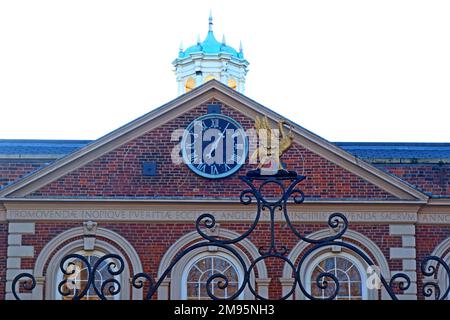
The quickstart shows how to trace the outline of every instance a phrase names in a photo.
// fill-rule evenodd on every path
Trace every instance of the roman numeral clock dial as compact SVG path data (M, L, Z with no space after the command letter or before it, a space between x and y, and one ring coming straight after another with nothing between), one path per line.
M191 122L186 129L182 138L181 145L183 160L188 167L194 172L202 177L214 179L227 177L236 172L244 163L248 153L248 140L245 132L241 125L235 120L221 114L209 114L200 117Z

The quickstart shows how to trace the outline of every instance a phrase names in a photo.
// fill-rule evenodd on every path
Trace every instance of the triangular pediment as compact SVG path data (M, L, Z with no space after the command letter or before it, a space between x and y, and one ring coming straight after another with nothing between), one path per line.
M206 105L212 101L220 102L231 117L236 118L247 128L252 126L256 116L267 116L270 121L276 122L284 118L278 114L217 81L212 80L133 121L42 169L12 184L0 191L0 198L24 198L28 197L57 198L89 197L94 198L171 198L180 200L192 198L231 198L239 196L239 181L236 176L214 180L209 180L197 176L185 167L172 168L169 159L172 145L169 138L171 131L182 127L203 113ZM305 183L305 193L313 198L324 199L336 198L341 199L364 199L426 201L428 197L401 180L384 172L357 158L322 138L298 125L293 124L294 144L287 161L293 168L310 178ZM158 163L159 177L141 177L141 164L145 161L153 161ZM252 166L244 165L239 174L243 174Z

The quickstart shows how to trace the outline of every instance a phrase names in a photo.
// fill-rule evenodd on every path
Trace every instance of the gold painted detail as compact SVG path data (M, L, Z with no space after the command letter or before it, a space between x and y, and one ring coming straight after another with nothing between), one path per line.
M195 80L192 78L188 78L188 79L185 84L185 92L188 92L195 88Z
M256 115L255 123L255 127L258 138L258 146L251 156L250 161L254 164L257 160L258 155L259 157L259 163L257 168L260 169L268 165L277 170L283 170L280 159L283 154L292 146L293 141L292 126L287 134L284 130L284 125L288 123L284 120L278 121L278 129L271 128L268 120L266 116L263 119Z

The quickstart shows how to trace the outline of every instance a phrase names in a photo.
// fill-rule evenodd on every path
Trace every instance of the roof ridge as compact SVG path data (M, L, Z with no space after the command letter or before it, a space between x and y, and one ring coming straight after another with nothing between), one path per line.
M64 143L68 142L73 143L86 143L94 141L95 139L90 140L82 139L31 139L0 139L0 143L17 143L21 142L26 143Z
M356 145L367 146L383 146L381 145L390 146L442 146L446 146L450 147L450 142L356 142L350 141L352 142L331 142L339 146L345 145L349 145L349 146L353 145L358 146Z

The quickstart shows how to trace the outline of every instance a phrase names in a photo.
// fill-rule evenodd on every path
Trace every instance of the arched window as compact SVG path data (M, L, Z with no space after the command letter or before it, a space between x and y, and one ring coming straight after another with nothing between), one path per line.
M234 267L228 271L237 274L240 289L244 280L244 264L246 269L256 259L260 256L258 248L247 238L240 242L242 249L236 246L235 250L242 257L241 261L224 248L213 246L201 247L193 250L187 253L174 265L169 277L164 280L158 290L158 300L171 299L178 300L187 299L187 283L188 275L194 264L204 257L218 257L223 259ZM265 261L259 261L255 266L248 276L248 283L236 299L252 300L256 298L249 288L249 284L263 297L268 297L269 280ZM202 240L197 231L192 231L177 239L165 253L161 260L158 270L157 278L161 278L164 273L181 251L187 247ZM235 239L241 235L235 232L218 226L215 232L220 232L221 238L228 239ZM228 276L228 280L232 280L232 276ZM226 294L230 294L229 290Z
M237 83L235 79L233 78L229 78L228 81L228 86L232 88L234 90L238 89L237 88Z
M312 296L323 299L329 297L334 293L336 288L335 283L330 277L321 277L319 279L322 284L327 280L328 286L325 290L317 285L316 281L320 274L327 273L334 275L339 280L339 290L335 299L338 300L362 300L367 299L366 274L362 264L351 255L344 253L337 254L326 254L318 257L311 263L306 274L306 288Z
M57 297L64 300L72 300L75 295L79 295L86 287L88 281L89 273L86 264L80 259L73 258L67 261L64 266L64 269L69 272L75 271L73 274L67 275L60 270L57 275L56 287ZM111 259L103 260L96 270L95 278L95 282L88 290L82 299L83 300L100 300L93 287L94 284L100 291L103 283L110 279L115 279L120 282L117 276L115 277L108 272L108 266L111 262L115 262ZM92 268L95 264L95 263L105 254L99 251L92 251L88 252L83 250L75 253L86 258ZM113 295L109 292L110 285L106 285L104 288L103 293L106 298L111 300L118 299L121 294ZM61 287L61 291L65 293L70 293L67 295L60 295L58 288L61 282L64 281L64 283ZM116 284L113 288L117 289Z
M68 254L75 253L85 256L92 256L101 257L106 253L117 254L123 259L124 265L124 269L121 274L114 278L122 284L127 284L132 275L143 272L142 265L137 252L127 240L115 232L101 227L97 228L95 234L95 245L92 249L92 242L82 238L86 235L86 226L72 228L60 233L47 243L37 257L33 273L37 279L45 277L45 283L37 282L35 290L33 290L33 300L61 300L62 297L58 289L58 285L63 279L63 275L60 269L60 263ZM134 300L141 300L143 295L143 289L134 288L128 285L122 285L120 293L114 296L115 299L129 300L130 298ZM89 240L93 239L91 233ZM61 243L66 243L62 248ZM109 242L102 240L107 238Z
M185 84L185 92L189 92L190 91L194 88L195 88L195 80L192 78L188 78Z
M243 279L242 273L234 260L222 255L212 255L204 254L198 256L194 259L186 266L183 276L183 291L182 298L189 300L209 300L211 299L207 292L206 285L209 278L215 274L222 274L228 278L228 286L223 289L219 289L219 282L223 282L223 278L217 278L210 282L210 289L212 294L220 298L226 298L231 296L236 293Z

